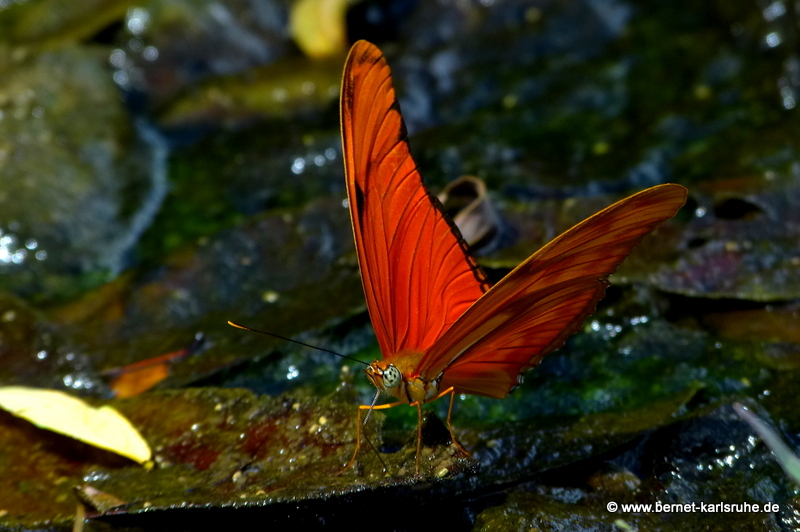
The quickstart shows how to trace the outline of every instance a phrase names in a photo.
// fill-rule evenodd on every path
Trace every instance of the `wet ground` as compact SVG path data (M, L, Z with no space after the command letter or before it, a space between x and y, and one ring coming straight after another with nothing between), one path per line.
M800 439L796 393L800 364L800 168L798 3L594 0L431 2L404 0L343 3L265 0L244 2L0 1L0 384L56 388L120 409L140 430L156 453L150 469L0 413L0 529L69 530L80 499L89 511L88 529L196 530L247 522L376 529L701 530L795 530L800 528L798 487L731 404L745 403L796 450ZM357 365L319 351L229 327L228 319L369 361L380 357L364 304L345 200L337 98L348 41L372 39L388 56L419 169L434 192L465 173L482 178L501 221L498 231L475 251L479 262L496 280L561 231L626 195L663 182L678 182L690 190L686 207L640 246L612 279L613 286L582 330L525 377L525 383L503 401L467 396L456 402L453 427L472 458L459 454L443 424L447 404L427 407L421 478L414 477L416 411L406 406L373 415L366 432L384 459L365 447L356 467L337 477L354 450L356 404L371 400L371 387ZM113 398L120 367L176 351L155 388L127 399ZM624 510L628 504L738 504L699 511ZM324 29L335 36L323 54L305 43Z

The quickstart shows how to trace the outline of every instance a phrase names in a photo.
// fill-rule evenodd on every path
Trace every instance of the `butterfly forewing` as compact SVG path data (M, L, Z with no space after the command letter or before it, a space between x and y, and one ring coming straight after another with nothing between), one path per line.
M425 351L482 295L488 286L478 266L469 256L458 232L438 207L438 202L426 189L408 149L405 130L391 81L391 72L380 51L370 43L360 41L352 47L346 63L341 95L341 121L346 177L351 218L367 304L378 341L385 356L405 350Z
M418 370L425 378L433 379L442 373L441 390L454 386L458 393L468 393L502 398L515 386L521 372L539 363L542 357L562 344L594 310L605 291L607 276L612 273L642 238L659 224L675 215L686 199L686 189L679 185L660 185L646 190L622 200L578 224L549 243L515 269L474 304L446 331L421 360Z

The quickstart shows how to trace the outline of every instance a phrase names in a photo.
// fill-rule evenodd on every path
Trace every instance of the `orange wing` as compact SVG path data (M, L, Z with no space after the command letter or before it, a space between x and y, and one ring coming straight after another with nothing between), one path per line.
M646 234L676 213L685 202L687 191L681 185L669 184L650 188L617 202L566 231L523 262L469 308L422 358L417 370L425 379L434 379L443 372L439 388L443 390L453 386L457 392L500 398L505 397L518 382L523 371L538 364L545 355L560 346L594 310L597 302L603 297L607 283L606 279Z
M485 292L488 285L481 270L469 256L459 232L441 212L437 199L425 188L408 148L405 129L392 85L390 69L380 51L374 45L360 40L352 47L346 63L341 92L341 124L346 177L351 218L365 294L371 319L384 356L406 350L425 351Z

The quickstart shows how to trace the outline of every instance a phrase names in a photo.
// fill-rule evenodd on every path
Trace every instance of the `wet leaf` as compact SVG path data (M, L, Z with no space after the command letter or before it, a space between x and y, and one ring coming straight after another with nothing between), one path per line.
M800 229L800 187L793 178L779 179L758 179L717 183L693 192L694 215L685 226L680 239L680 247L668 263L652 264L634 276L625 267L621 271L635 278L644 278L664 290L692 297L723 298L764 302L784 302L800 297Z
M159 115L159 123L165 128L181 128L220 124L228 128L245 125L266 118L274 120L322 110L334 101L338 94L341 72L341 61L314 61L290 58L265 66L249 70L245 75L227 76L208 80L188 93L182 94L164 105Z
M481 465L458 456L436 428L448 405L427 405L423 479L412 478L416 411L398 407L370 420L367 431L389 467L386 477L374 451L363 449L355 469L335 477L353 451L356 403L371 399L369 382L324 354L229 328L229 318L369 361L380 357L364 306L346 211L336 104L342 61L302 59L288 28L290 1L151 0L120 12L129 1L7 2L0 12L0 274L12 296L0 295L0 382L110 394L102 372L183 348L198 329L208 334L208 350L175 363L157 391L110 403L131 419L156 450L153 470L0 411L0 528L69 530L76 509L72 486L113 515L90 518L88 528L225 529L239 522L269 523L276 528L357 527L405 526L424 515L423 526L439 530L483 528L598 530L800 530L798 489L729 404L758 402L794 453L800 425L797 392L800 345L797 339L800 135L796 16L787 2L653 2L570 0L482 2L356 2L346 11L349 36L379 42L392 66L415 160L434 194L459 175L479 175L509 231L481 260L497 279L559 232L625 195L661 182L678 181L692 192L687 208L628 258L594 317L503 401L459 397L452 418L455 434ZM645 503L740 502L778 502L775 513L609 513L608 501ZM161 164L136 140L156 138ZM190 384L199 389L163 391Z
M4 13L6 18L3 22L8 24L9 31L2 31L3 38L7 38L16 44L31 45L50 48L58 45L62 46L88 37L115 21L122 20L128 8L136 3L131 0L91 0L77 4L62 0L46 0L25 6L12 6L17 9L6 9L12 13ZM0 29L6 24L0 23Z
M38 427L63 434L97 447L108 450L141 463L148 461L152 455L150 448L134 426L115 409L109 406L93 407L79 399L59 391L13 386L0 388L0 408L29 421Z

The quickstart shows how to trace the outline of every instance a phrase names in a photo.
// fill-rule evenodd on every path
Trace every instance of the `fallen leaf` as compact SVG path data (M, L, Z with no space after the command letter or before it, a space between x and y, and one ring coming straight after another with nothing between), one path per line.
M110 386L115 398L129 398L140 394L148 390L169 376L169 368L165 362L134 370L130 370L120 375L111 382Z
M345 22L345 15L348 4L348 0L300 0L293 4L290 16L290 32L295 41L307 56L314 58L330 57L343 54L346 49Z
M195 339L189 347L133 363L122 367L105 370L102 374L114 377L110 385L115 398L128 398L133 397L150 389L170 375L170 365L198 352L205 346L205 336L201 331L195 335Z
M65 435L99 448L107 450L141 463L147 462L151 458L152 453L147 443L129 421L116 410L109 406L94 407L79 399L60 391L16 386L0 387L0 407L14 415L29 421L38 427Z

